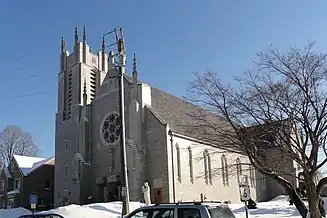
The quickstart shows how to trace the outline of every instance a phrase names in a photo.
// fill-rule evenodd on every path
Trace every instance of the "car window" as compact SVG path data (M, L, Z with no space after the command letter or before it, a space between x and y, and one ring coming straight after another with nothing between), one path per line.
M235 218L234 214L232 212L229 208L219 207L211 207L213 208L208 208L209 213L212 218Z
M160 208L155 208L151 209L146 209L142 210L142 209L135 212L127 216L129 218L173 218L174 216L174 209L172 208L166 208L168 209Z
M201 217L200 212L198 209L190 208L179 208L178 211L178 218L199 218Z
M148 211L137 211L137 212L132 214L127 217L131 218L147 218L149 213Z

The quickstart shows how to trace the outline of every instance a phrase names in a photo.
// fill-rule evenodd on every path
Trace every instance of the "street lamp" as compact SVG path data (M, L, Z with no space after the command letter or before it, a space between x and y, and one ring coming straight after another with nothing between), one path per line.
M173 189L173 203L177 202L176 201L176 195L175 191L176 193L175 186L175 172L174 168L175 170L174 165L174 154L173 150L174 152L173 139L173 134L171 130L169 130L168 133L170 137L171 147L171 157L172 169L172 173Z

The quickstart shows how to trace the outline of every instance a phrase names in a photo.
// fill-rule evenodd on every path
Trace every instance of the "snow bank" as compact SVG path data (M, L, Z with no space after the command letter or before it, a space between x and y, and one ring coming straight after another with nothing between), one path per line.
M30 211L23 208L14 208L16 209L11 209L3 210L5 209L0 209L0 218L17 218L22 215L32 214L31 213Z
M275 201L288 201L289 199L288 195L279 195L277 196L271 200L270 201L270 202Z
M111 202L109 203L99 203L81 206L72 204L72 205L61 207L48 211L41 213L47 213L49 212L56 213L68 218L100 218L104 217L108 218L115 217L121 217L122 203L120 202ZM130 202L130 211L132 211L144 205L143 203L135 202Z
M120 202L111 202L109 203L99 203L87 205L82 206L73 204L68 206L60 207L52 210L41 212L39 213L56 213L61 215L67 218L111 218L121 217L122 203ZM17 208L13 209L9 209L5 210L0 208L0 218L17 218L22 215L31 214L31 212L23 208ZM130 212L140 207L144 206L144 203L134 202L130 202Z
M52 212L60 214L66 218L116 218L121 217L122 202L111 202L109 203L98 203L86 205L81 206L72 204L72 205L61 207L48 211L42 213ZM254 218L286 217L291 218L301 218L297 210L294 205L289 205L287 196L279 196L274 199L270 201L257 203L258 209L253 209L249 210L249 217ZM21 208L16 209L2 210L0 208L0 218L16 218L21 215L26 214L31 214L28 210ZM244 204L231 204L229 205L232 210L237 218L245 217L244 208ZM137 208L144 206L144 203L134 202L130 202L130 212ZM325 208L327 205L327 199L325 199Z

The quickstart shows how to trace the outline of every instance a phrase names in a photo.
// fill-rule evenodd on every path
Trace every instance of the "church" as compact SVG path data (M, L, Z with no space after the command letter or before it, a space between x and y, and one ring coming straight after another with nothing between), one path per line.
M103 39L101 50L96 53L92 52L87 42L87 36L85 26L81 41L76 27L75 32L75 40L72 54L68 51L63 37L61 42L60 69L58 76L58 106L56 116L55 149L55 184L54 201L56 207L70 203L83 204L90 202L104 202L121 200L121 157L120 153L121 145L120 138L121 128L119 103L120 71L124 74L125 129L127 166L130 201L143 201L142 185L147 181L151 191L151 200L155 203L179 201L192 201L201 199L227 201L237 204L240 200L238 184L242 178L247 178L250 186L252 199L260 201L266 199L269 187L272 183L252 168L242 169L242 163L248 163L248 159L244 156L237 157L234 164L229 157L212 151L215 149L186 134L186 130L182 126L192 119L186 114L195 110L195 106L173 95L138 80L138 72L135 54L133 59L132 72L126 72L125 66L118 72L117 63L117 55L112 51L106 51L106 44ZM237 164L236 173L230 172L228 166ZM284 192L276 187L273 191L275 195ZM222 174L216 174L214 169L222 169Z

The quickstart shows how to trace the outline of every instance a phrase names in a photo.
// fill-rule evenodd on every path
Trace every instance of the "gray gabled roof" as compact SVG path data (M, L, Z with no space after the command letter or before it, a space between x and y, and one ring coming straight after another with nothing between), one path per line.
M207 120L208 118L211 122L216 123L225 119L205 109L188 102L167 92L158 89L146 83L143 83L151 87L151 106L146 106L152 113L163 125L168 124L171 131L187 136L192 137L196 139L200 139L199 135L195 135L196 130L199 126L199 124L194 122L199 122L201 119L194 119L194 116L203 116L203 119ZM129 83L133 83L133 79L128 75L124 74L125 77ZM139 80L138 83L142 84L143 82Z
M195 137L192 133L194 129L191 128L198 125L194 123L194 116L199 116L204 115L212 117L216 121L222 119L222 118L200 107L190 103L180 98L151 86L151 95L152 97L151 102L151 106L148 107L151 112L155 115L160 122L164 124L168 124L170 129L174 132L187 136Z

